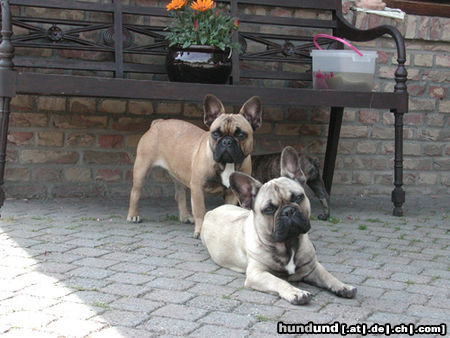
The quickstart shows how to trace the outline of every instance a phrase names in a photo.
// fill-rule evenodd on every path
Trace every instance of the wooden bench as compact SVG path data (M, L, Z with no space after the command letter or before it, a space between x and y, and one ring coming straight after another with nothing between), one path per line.
M356 29L343 18L341 0L242 0L220 1L229 4L232 16L239 18L241 25L240 31L234 34L233 40L242 44L242 54L232 53L232 77L227 85L218 85L168 82L163 60L167 50L163 29L170 19L164 7L124 5L118 0L107 3L49 0L1 0L2 14L0 56L1 137L0 142L0 185L3 180L11 98L17 94L36 95L51 95L187 101L201 101L206 93L213 93L229 104L240 104L253 95L259 95L265 104L312 106L329 106L331 110L323 174L326 188L330 193L344 107L370 108L391 110L395 117L394 189L392 193L393 214L401 217L405 195L403 189L402 145L403 139L403 115L408 111L407 74L404 64L406 60L404 40L398 30L392 26L384 25L365 31ZM316 33L325 33L355 41L369 41L387 34L391 36L396 44L398 67L395 73L395 88L393 92L354 92L334 90L316 90L302 87L311 87L310 51L313 47L312 38ZM47 48L51 57L45 57L29 52ZM81 14L74 17L58 16L63 11L76 11ZM4 193L0 186L0 201L3 205ZM268 79L273 86L261 86ZM74 52L81 56L74 59ZM94 58L88 59L94 53Z

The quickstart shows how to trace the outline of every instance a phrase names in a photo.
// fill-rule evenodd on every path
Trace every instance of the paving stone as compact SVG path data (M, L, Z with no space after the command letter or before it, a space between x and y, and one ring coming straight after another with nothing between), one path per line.
M256 304L248 302L244 302L232 311L235 313L245 315L251 315L259 320L277 320L286 310L286 308L278 307L279 306L268 305Z
M124 296L134 297L145 293L149 291L150 288L146 286L118 283L112 283L105 287L100 289L99 291L115 295Z
M171 290L181 291L186 290L193 286L195 283L191 281L185 280L180 280L173 278L174 279L170 278L160 277L162 278L157 278L146 284L148 288L158 288L162 289Z
M161 302L157 302L141 298L137 298L123 297L107 305L112 309L116 309L126 311L131 311L147 313L151 312L158 308L162 307L165 304Z
M120 325L126 327L134 327L138 325L147 321L150 315L145 312L128 311L124 311L112 309L108 309L99 316L92 318L92 320L96 320L110 326Z
M238 301L222 297L210 296L199 296L192 299L185 304L190 305L198 307L204 309L209 310L213 310L230 311L241 303Z
M160 277L173 278L184 279L196 273L193 271L189 271L176 268L172 267L158 267L158 268L151 270L148 274L152 276Z
M175 319L182 319L190 321L195 321L199 318L203 317L208 311L190 306L174 304L169 304L160 308L152 313L152 315L167 317Z
M68 302L66 301L61 303L45 309L44 311L46 314L50 314L58 318L63 313L65 318L83 319L87 319L92 317L104 311L104 309L94 306L88 306L82 303Z
M95 279L102 279L106 277L110 276L114 273L110 271L106 269L105 269L90 267L80 267L70 271L70 275L79 277Z
M216 311L210 313L206 316L200 319L199 318L199 322L216 325L222 325L227 327L236 328L247 328L257 321L249 315L243 315L232 313Z
M45 326L56 319L54 315L38 312L40 311L18 311L16 312L12 312L1 316L0 321L0 325L8 325L9 327L13 327L33 329L39 329Z
M436 307L431 307L419 305L412 305L408 308L407 313L410 315L418 317L423 317L435 319L444 322L448 321L449 315L450 315L450 311L446 309L441 309L441 311L437 311Z
M272 304L279 299L279 297L274 295L272 295L265 293L247 289L243 289L235 292L229 297L232 299L236 299L236 300L248 302L262 304Z
M155 289L147 293L142 298L171 303L175 303L179 304L184 303L195 296L195 294L188 291L163 290L161 289Z
M96 258L90 257L88 258L84 258L79 260L75 262L76 265L93 267L98 268L107 268L113 265L118 264L118 262L113 260L109 260L101 258Z
M122 326L120 324L113 327L107 327L97 332L90 334L89 337L94 338L122 338L126 336L128 338L141 338L150 336L149 332L145 330L141 329L136 329L128 327Z
M153 316L147 321L142 325L137 328L141 328L158 334L179 335L187 335L191 333L199 327L199 324L183 320L167 318L168 317L161 317Z
M108 280L120 283L126 283L136 285L141 285L147 283L155 278L155 277L142 274L128 273L116 273L106 278Z
M194 294L207 295L221 297L234 298L229 296L236 291L236 289L232 287L228 286L217 285L205 283L198 283L188 290L188 291Z
M92 321L90 321L75 319L62 318L52 322L46 326L45 331L53 332L57 334L66 335L69 333L74 336L85 336L102 328L104 324Z
M225 285L229 283L235 279L235 277L222 275L213 273L205 273L199 272L185 279L189 281L207 283L219 285Z
M212 334L215 337L236 338L246 337L248 333L246 330L229 328L227 327L212 325L204 325L188 336L190 337L210 337Z

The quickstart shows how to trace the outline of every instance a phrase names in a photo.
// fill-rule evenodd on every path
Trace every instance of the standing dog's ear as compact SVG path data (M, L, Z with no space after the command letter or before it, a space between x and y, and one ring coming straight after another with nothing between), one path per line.
M262 106L260 98L256 96L254 96L245 102L241 108L239 114L242 114L247 120L251 125L253 130L261 126L262 122Z
M204 116L204 124L209 128L216 118L220 115L224 113L225 113L225 109L221 101L215 96L211 94L207 94L209 95L206 95L203 102Z
M299 157L296 150L292 146L288 146L283 149L281 156L281 165L280 163L281 171L280 175L297 181L302 185L302 182L306 182L306 178L301 168L300 164Z
M240 172L233 172L230 176L230 186L233 192L238 199L242 208L251 209L255 198L257 194L259 189L262 185L259 181L244 173Z

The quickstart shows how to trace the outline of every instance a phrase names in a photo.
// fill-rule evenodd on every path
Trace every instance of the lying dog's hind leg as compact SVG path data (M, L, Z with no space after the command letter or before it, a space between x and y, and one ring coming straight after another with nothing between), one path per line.
M193 216L191 215L187 209L187 202L186 198L187 188L181 183L176 179L172 177L173 183L174 181L175 191L175 200L177 201L178 207L179 217L179 221L183 223L188 223L193 224L194 222Z
M345 284L340 281L330 273L318 262L317 262L314 270L308 275L303 279L303 281L319 287L324 288L332 292L341 297L348 298L353 298L356 294L357 290L355 287Z

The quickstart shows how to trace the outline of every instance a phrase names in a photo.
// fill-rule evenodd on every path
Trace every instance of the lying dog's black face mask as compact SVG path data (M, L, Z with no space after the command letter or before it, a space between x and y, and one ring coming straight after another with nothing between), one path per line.
M233 137L229 136L224 136L218 140L215 148L213 153L213 157L216 162L221 163L242 163L246 156L244 154L239 146L239 144Z
M275 242L283 242L289 239L298 237L301 234L307 233L310 229L310 220L306 216L302 214L299 208L291 205L283 207L278 214L275 219L275 223L274 228L272 232L272 237Z

